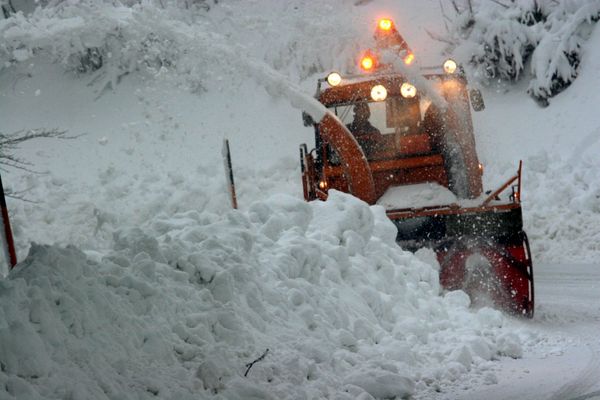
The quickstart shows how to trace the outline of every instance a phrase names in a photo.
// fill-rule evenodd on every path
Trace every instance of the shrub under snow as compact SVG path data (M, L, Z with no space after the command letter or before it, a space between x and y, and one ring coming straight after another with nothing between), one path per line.
M475 75L483 81L499 80L514 81L527 74L528 64L531 72L528 92L542 104L547 104L547 99L557 94L565 88L577 77L579 64L582 56L581 46L587 39L594 24L600 16L600 0L575 0L552 2L534 0L476 1L466 0L462 2L451 0L451 5L456 14L449 29L451 43L455 54L464 62L468 62L474 69Z
M83 0L77 2L53 1L29 14L17 13L0 22L0 70L20 62L24 62L39 54L48 54L70 71L81 73L95 73L94 81L101 89L113 87L125 76L135 71L145 71L155 75L164 70L175 71L179 81L194 91L202 90L210 76L222 75L232 61L213 50L210 43L224 43L229 46L240 45L255 58L263 60L272 67L295 79L301 79L334 66L353 65L361 25L370 22L363 19L353 5L342 2L316 6L311 2L293 4L274 2L264 17L253 10L254 4L183 0L113 2ZM343 18L354 23L336 24L336 18Z

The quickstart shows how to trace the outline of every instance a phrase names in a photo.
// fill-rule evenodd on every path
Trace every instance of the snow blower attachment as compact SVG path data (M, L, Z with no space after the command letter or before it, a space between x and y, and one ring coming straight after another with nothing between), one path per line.
M397 241L404 249L433 248L441 265L440 282L448 290L462 289L468 293L475 305L493 304L515 313L532 317L534 308L533 272L527 236L523 230L520 199L521 187L521 164L515 175L497 190L483 193L482 177L483 167L477 158L470 107L477 111L485 108L480 91L467 89L467 81L462 69L454 60L448 60L439 67L417 69L413 64L415 56L390 20L380 20L375 35L376 48L363 52L358 61L358 74L343 75L335 71L319 81L315 97L330 111L319 121L313 121L309 115L303 114L304 124L315 128L315 148L310 152L305 144L299 146L304 196L306 200L326 199L329 190L333 189L350 193L370 204L379 204L386 208L388 216L398 228ZM401 61L401 69L386 56L391 52Z

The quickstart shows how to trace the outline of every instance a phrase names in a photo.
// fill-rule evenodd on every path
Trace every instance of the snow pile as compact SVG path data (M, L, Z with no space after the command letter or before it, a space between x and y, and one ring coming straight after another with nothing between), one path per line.
M345 194L332 193L327 203L308 203L282 194L252 205L247 212L232 211L223 215L192 210L160 215L139 226L115 232L113 249L101 256L92 252L89 257L77 249L34 245L28 258L0 284L0 363L0 385L4 398L152 398L181 399L203 397L282 399L303 397L348 399L401 397L434 389L442 382L455 380L476 366L485 372L487 362L501 355L520 357L520 340L500 312L484 308L475 313L468 309L470 299L461 291L440 296L436 270L395 245L395 229L380 206L371 207ZM247 372L247 365L267 351L267 355Z
M528 169L525 178L528 185L527 190L526 211L524 216L533 251L539 261L568 261L572 263L590 263L597 262L600 249L600 233L597 228L600 223L600 182L597 175L600 170L600 161L594 156L584 157L577 162L569 161L542 152L538 156L530 158L527 163Z
M549 263L588 264L597 262L600 256L600 234L597 228L600 224L600 162L592 151L579 152L580 157L574 161L570 152L558 154L549 150L539 150L536 154L526 157L523 161L522 192L522 202L524 229L528 235L533 255L534 266ZM487 185L485 189L492 189L501 186L502 178L506 179L516 172L517 166L510 162L502 163L497 161L499 165L489 165L489 173L497 177L493 185ZM594 149L597 143L592 131L589 139L581 141ZM507 199L510 190L502 196Z

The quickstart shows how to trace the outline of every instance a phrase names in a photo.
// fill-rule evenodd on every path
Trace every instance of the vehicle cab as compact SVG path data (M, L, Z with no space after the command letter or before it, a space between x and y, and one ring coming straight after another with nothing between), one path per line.
M478 90L468 94L466 78L461 68L452 60L446 60L440 67L416 68L414 54L389 20L381 20L374 36L378 47L364 51L358 62L359 73L343 75L334 71L318 81L315 97L331 112L356 140L373 178L374 193L370 202L377 201L392 187L430 182L446 188L460 198L475 198L482 193L481 180L482 168L477 158L469 105L472 99L475 110L484 109ZM325 125L306 118L305 125L315 125L315 149L309 153L306 147L301 149L302 153L305 196L307 200L325 199L328 190L333 189L352 193L345 168L349 164L355 164L357 160L345 159L340 153L353 143L333 146ZM382 61L393 52L403 65L400 71L391 63Z

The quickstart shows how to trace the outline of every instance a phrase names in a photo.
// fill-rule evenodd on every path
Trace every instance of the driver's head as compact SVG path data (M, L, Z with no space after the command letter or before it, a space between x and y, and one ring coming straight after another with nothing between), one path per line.
M355 105L353 110L354 114L354 119L357 120L368 120L370 116L370 110L369 106L367 102L361 102L356 104Z

